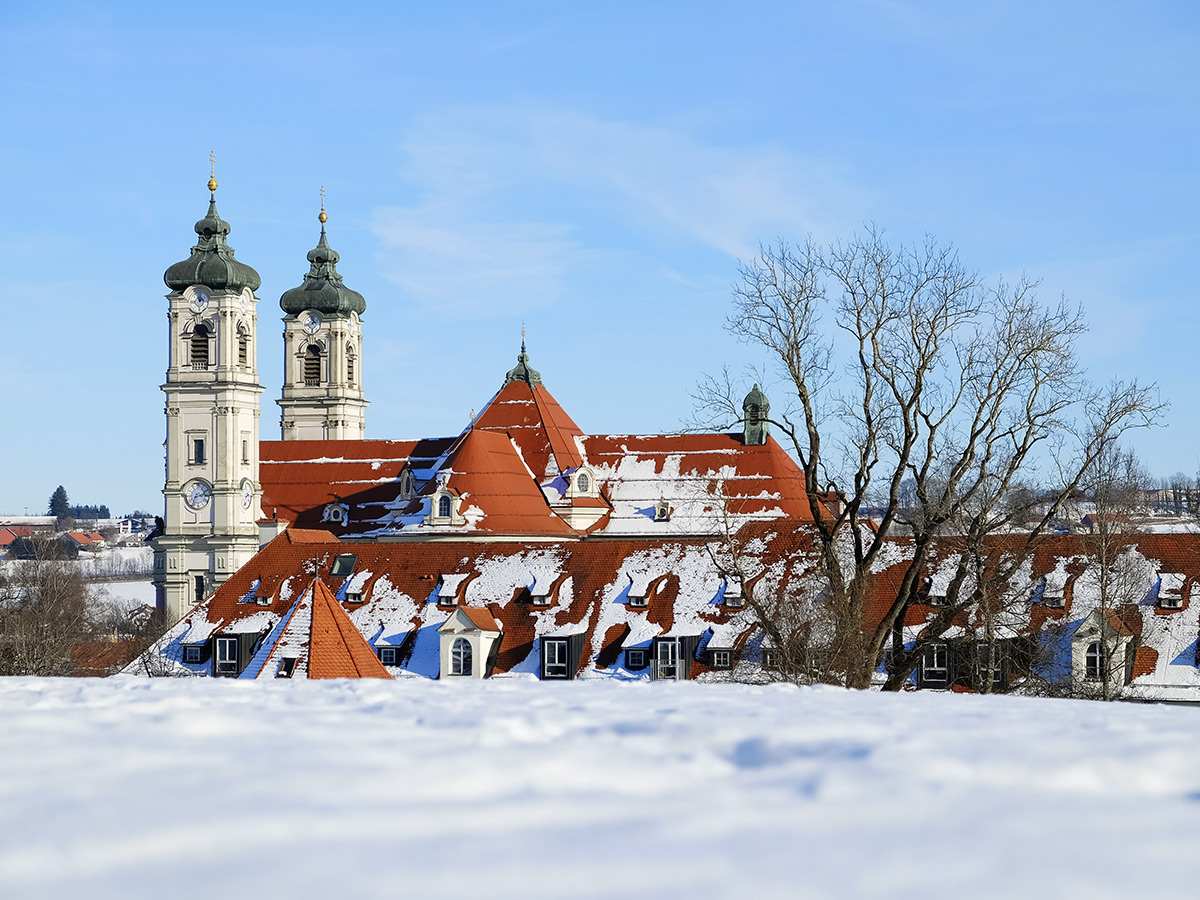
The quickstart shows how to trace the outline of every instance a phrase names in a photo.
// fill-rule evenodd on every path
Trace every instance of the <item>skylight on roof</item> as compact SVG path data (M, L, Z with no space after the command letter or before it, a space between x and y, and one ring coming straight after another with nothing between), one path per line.
M357 561L357 554L340 554L335 559L330 571L330 577L346 577L352 574Z

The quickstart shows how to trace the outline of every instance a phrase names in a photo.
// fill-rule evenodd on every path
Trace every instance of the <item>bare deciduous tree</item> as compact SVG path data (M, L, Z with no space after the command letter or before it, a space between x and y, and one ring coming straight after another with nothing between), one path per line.
M1012 527L1016 519L1007 498L1030 482L1053 481L1052 495L1026 530L1030 551L1098 456L1129 429L1154 423L1162 410L1153 388L1118 382L1100 390L1090 385L1079 367L1075 343L1086 328L1080 311L1063 301L1046 307L1037 300L1035 282L985 284L961 265L954 250L928 239L921 246L893 248L873 228L845 243L769 246L742 267L728 327L738 338L764 349L791 395L782 413L770 419L803 470L819 565L832 615L841 681L852 687L867 687L909 604L916 601L933 543L951 531L957 532L963 552L949 601L916 643L893 654L887 688L901 687L925 649L984 588L966 578L973 556L987 536ZM864 607L882 551L895 525L911 533L911 553L901 584L880 621L864 629ZM727 378L702 382L696 396L707 423L741 421L740 399ZM1038 479L1047 465L1057 468L1049 477ZM874 527L864 527L869 509ZM826 503L831 491L840 502Z
M58 558L52 543L44 539L36 539L33 544L36 552L33 559L20 561L0 583L0 674L45 676L70 674L72 666L71 649L86 635L88 628L88 610L86 586L76 565Z

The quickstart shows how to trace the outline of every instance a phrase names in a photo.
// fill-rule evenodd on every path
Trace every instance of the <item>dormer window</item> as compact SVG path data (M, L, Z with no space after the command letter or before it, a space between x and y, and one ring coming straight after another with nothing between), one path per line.
M362 590L356 591L348 591L346 594L346 602L352 604L361 604L364 600Z
M439 606L453 606L458 605L459 594L462 583L468 578L468 574L455 574L451 575L443 575L440 581L437 594L437 602Z
M400 478L400 488L402 499L411 499L415 492L415 479L410 469L406 466L402 472Z
M540 595L536 594L532 596L532 605L542 607L550 606L550 597L546 595Z
M654 518L654 522L670 522L671 509L669 505L664 499L660 499L655 505Z
M345 503L335 502L326 505L323 511L322 522L329 522L335 525L346 525L349 519L349 508Z
M1185 578L1181 573L1162 573L1160 580L1158 595L1158 605L1164 609L1182 609L1183 603L1183 590Z
M737 577L725 579L724 601L724 605L731 608L742 608L744 604L743 588L741 580Z
M357 554L339 554L335 559L330 571L330 577L346 577L352 574L357 561Z
M430 511L424 524L437 526L452 525L456 526L465 524L465 519L459 512L460 498L450 489L443 485L433 494L430 500Z
M1055 609L1065 608L1065 599L1066 587L1069 577L1068 573L1061 571L1055 571L1047 574L1043 580L1042 601L1044 606Z
M1103 641L1093 641L1086 647L1085 662L1085 679L1090 680L1101 680L1106 656Z

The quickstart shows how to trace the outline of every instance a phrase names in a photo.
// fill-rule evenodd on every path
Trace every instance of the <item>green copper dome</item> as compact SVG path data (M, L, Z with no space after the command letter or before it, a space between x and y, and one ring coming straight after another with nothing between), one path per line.
M231 226L218 215L213 194L206 216L195 224L195 230L199 238L188 259L169 266L164 275L165 284L174 291L181 291L192 285L203 285L211 288L238 291L248 287L252 292L259 288L261 281L259 274L251 267L236 260L234 250L225 242Z
M310 309L328 316L347 316L352 312L363 315L367 303L361 294L346 287L341 276L335 268L340 255L328 246L323 219L319 241L316 247L307 254L311 267L309 273L305 275L303 284L284 293L279 303L285 313L293 316Z
M540 373L529 365L529 358L526 348L525 341L523 336L517 365L506 373L505 385L517 381L529 383L531 387L542 383L542 378Z

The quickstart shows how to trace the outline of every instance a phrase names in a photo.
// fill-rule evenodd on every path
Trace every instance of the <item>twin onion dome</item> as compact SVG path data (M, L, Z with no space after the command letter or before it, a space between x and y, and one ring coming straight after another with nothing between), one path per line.
M198 285L238 292L245 288L256 291L262 282L255 269L235 259L234 250L226 241L231 226L219 216L215 203L216 178L209 181L210 202L206 216L197 222L194 227L199 238L188 259L169 266L164 275L165 284L174 291L182 291L188 287Z
M328 245L325 230L326 214L323 208L318 218L321 224L320 238L316 247L306 255L312 267L305 276L303 284L284 293L280 299L280 305L284 312L290 315L297 315L307 310L314 310L326 316L341 317L347 316L352 312L362 315L366 306L365 299L361 294L346 287L341 276L335 268L340 255Z

